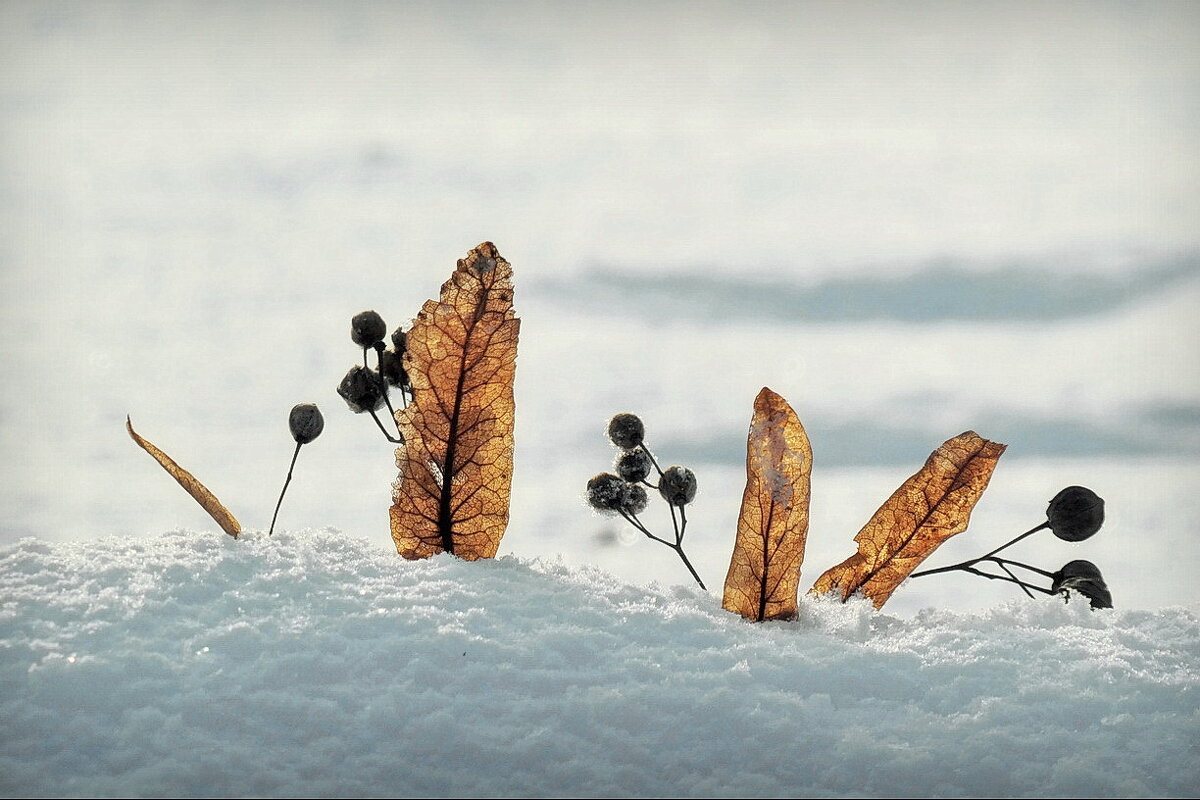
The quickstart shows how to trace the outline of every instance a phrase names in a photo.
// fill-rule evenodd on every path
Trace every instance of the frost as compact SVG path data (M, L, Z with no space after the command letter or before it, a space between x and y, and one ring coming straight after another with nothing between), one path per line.
M1191 796L1200 780L1192 750L1199 713L1200 619L1184 609L1094 612L1084 604L1022 598L976 615L930 609L911 621L874 611L869 601L803 600L799 621L749 625L719 608L713 596L688 586L657 590L628 585L599 570L510 557L470 563L443 554L418 562L332 530L248 532L237 543L202 533L175 532L146 538L13 546L0 552L0 584L15 611L0 630L1 795L8 796L326 796L403 794L429 796L702 796L725 795L788 796ZM137 600L117 591L103 605L92 601L103 589L141 585Z

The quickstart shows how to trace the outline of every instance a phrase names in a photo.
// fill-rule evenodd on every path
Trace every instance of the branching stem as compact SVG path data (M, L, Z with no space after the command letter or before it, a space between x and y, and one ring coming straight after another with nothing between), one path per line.
M377 373L381 392L386 405L390 413L391 417L399 433L399 424L395 419L395 410L390 400L390 395L388 383L383 374L382 363L382 357L384 350L384 346L382 342L375 344L375 349L377 356ZM364 348L364 363L366 360L366 352ZM404 394L403 389L401 389L402 399Z
M1020 582L1015 575L1003 561L1004 560L997 560L996 562L999 566L1009 577L1018 582L1018 584L1022 590L1030 599L1035 599L1032 593L1024 582Z
M707 591L707 588L683 550L682 545L683 534L686 528L686 516L681 506L679 510L682 521L682 525L677 524L673 506L671 506L672 519L675 526L676 540L673 542L655 535L634 515L623 510L618 510L622 517L648 538L664 545L674 550L680 558L689 572L703 591Z
M1027 589L1031 589L1049 595L1055 594L1053 591L1031 584L1026 583L1013 577L988 573L982 571L971 567L962 567L961 569L969 573L990 579L1000 580L1015 583Z
M391 442L395 444L405 444L404 438L396 438L390 435L378 417L376 411L373 409L369 409L370 414L385 437Z
M984 560L996 563L1002 567L1006 566L1012 566L1019 567L1051 579L1054 579L1054 573L1034 567L1024 563L1001 558L993 556Z
M1014 538L1005 544L980 557L949 566L916 572L908 576L912 578L948 572L956 570L964 570L982 561L992 560L995 555L1031 535L1050 526L1048 521ZM1015 562L1010 562L1019 566L1026 566Z

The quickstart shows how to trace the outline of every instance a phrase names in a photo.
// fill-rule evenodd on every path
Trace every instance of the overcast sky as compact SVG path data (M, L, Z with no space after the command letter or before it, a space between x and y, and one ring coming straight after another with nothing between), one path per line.
M601 3L355 3L9 4L0 9L0 118L7 199L21 205L48 186L81 203L103 183L151 169L150 180L197 186L249 162L297 182L330 180L311 171L320 163L341 177L358 170L401 180L404 189L373 206L340 209L342 225L387 215L407 239L445 237L452 253L483 238L474 230L501 231L513 256L533 253L557 271L598 259L669 267L716 261L731 268L767 271L800 259L831 266L897 266L934 255L990 257L1082 251L1102 260L1119 250L1192 248L1197 244L1200 96L1200 5L1192 3Z

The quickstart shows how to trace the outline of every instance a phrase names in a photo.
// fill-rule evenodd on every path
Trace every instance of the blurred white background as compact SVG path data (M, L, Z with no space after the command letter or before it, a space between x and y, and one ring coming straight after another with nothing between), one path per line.
M0 389L0 541L144 535L178 527L216 531L209 518L125 436L124 418L204 480L248 527L266 527L292 451L286 415L295 402L317 402L326 413L326 434L302 453L281 527L331 527L387 546L392 453L368 419L351 415L333 389L358 354L348 338L349 316L368 307L405 326L471 246L490 239L514 265L522 333L517 374L517 456L512 523L500 553L596 564L630 581L688 581L673 554L588 511L580 498L588 476L611 467L603 426L617 410L641 413L659 459L692 467L701 481L686 547L710 588L719 591L732 547L751 401L763 384L786 396L805 422L815 450L813 516L802 586L853 551L853 533L942 440L969 428L1010 445L967 532L941 548L927 567L976 556L1042 520L1046 500L1066 484L1088 484L1108 500L1109 522L1092 541L1070 546L1045 535L1012 553L1050 570L1075 557L1098 563L1120 608L1195 604L1200 475L1200 191L1200 6L1188 3L565 3L4 3L0 8L0 362L7 377ZM918 580L898 591L888 610L989 606L1017 590L953 576ZM662 529L667 512L656 503L647 519Z

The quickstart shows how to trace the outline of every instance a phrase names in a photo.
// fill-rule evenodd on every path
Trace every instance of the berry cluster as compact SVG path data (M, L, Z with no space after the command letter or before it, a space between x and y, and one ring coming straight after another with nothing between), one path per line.
M959 570L990 579L999 579L1017 584L1029 597L1033 597L1031 590L1051 595L1060 594L1069 599L1069 590L1074 590L1088 598L1093 608L1113 608L1111 594L1098 568L1090 561L1076 560L1069 562L1057 571L1051 572L1016 561L998 557L999 553L1023 539L1041 530L1048 529L1060 540L1078 542L1088 539L1100 529L1104 520L1104 501L1090 489L1080 486L1068 486L1049 501L1046 521L983 556L950 566L913 573L910 578ZM1020 580L1012 570L1014 566L1050 579L1051 585L1047 588ZM975 566L981 563L992 563L1006 574L1001 575L985 572Z
M413 389L403 363L407 339L405 332L398 327L391 335L393 349L387 349L385 344L386 324L377 312L370 310L355 315L351 321L351 340L363 350L363 365L350 368L336 390L354 414L369 413L389 442L402 445L404 441L397 428L397 437L392 436L376 414L377 410L386 405L394 422L396 413L389 396L389 387L394 386L400 390L403 407L407 407ZM377 366L374 370L368 366L368 350L374 350L377 357Z
M587 482L587 501L591 507L602 513L618 514L648 538L674 549L702 590L707 589L681 548L687 525L685 507L694 500L697 489L696 477L689 468L674 465L662 470L644 442L645 427L639 417L630 413L619 413L611 419L608 426L609 439L621 450L615 462L616 473L599 473ZM656 536L638 518L650 503L646 488L655 489L668 504L674 531L674 541ZM658 473L658 484L652 484L647 480L652 470Z

